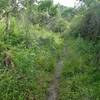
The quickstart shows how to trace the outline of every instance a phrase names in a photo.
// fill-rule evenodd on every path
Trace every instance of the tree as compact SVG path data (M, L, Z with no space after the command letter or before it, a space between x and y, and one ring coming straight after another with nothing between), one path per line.
M51 17L52 15L52 17L57 15L58 11L57 7L58 9L57 5L55 5L53 4L53 0L43 0L45 1L40 1L39 3L38 10L43 13L43 12L47 12Z
M98 0L80 0L78 1L82 2L88 7L94 6L95 4L100 3L100 1Z
M72 19L72 18L75 14L75 9L71 8L67 8L67 6L61 13L62 17L68 20Z

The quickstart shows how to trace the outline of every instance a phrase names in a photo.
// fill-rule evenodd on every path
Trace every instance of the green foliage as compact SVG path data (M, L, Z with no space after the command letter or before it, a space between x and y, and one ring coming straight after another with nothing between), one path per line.
M60 38L60 35L48 31L38 26L33 26L30 22L30 24L28 27L28 32L31 33L26 35L26 30L24 26L24 23L20 23L20 19L19 21L14 20L17 19L12 17L11 22L13 22L13 26L11 28L12 30L10 34L9 35L9 39L6 34L3 33L2 28L0 28L2 33L0 33L2 37L0 37L0 81L1 79L0 86L0 91L2 91L2 93L0 93L0 99L3 100L10 100L14 99L23 100L27 99L32 100L34 99L39 100L45 100L46 96L47 89L50 82L52 78L52 73L54 72L54 68L57 60L58 55L60 55L60 52L62 48L63 43L63 39ZM6 52L10 52L11 57L13 64L14 62L14 67L6 68L3 63L4 57L4 53ZM26 48L26 45L30 45L30 47ZM3 27L3 26L4 25L0 26Z
M49 11L50 9L53 5L53 1L51 0L43 0L45 1L41 1L40 0L38 9L41 11Z
M67 23L68 25L67 21L63 20L65 19L59 18L57 19L53 22L52 23L50 27L51 30L55 32L57 32L60 33L58 32L63 33L67 28Z
M99 7L100 5L96 6L92 8L89 9L88 13L86 13L85 17L84 17L80 31L81 36L85 38L89 38L87 39L95 41L98 39L99 39L100 33L99 29L100 25L100 17L99 16L100 12Z
M99 37L100 33L99 35L100 31L99 29L100 23L100 17L99 16L100 12L99 8L100 4L98 4L94 6L89 8L86 13L86 11L85 10L85 14L81 15L79 14L75 15L71 22L70 27L70 29L66 32L70 32L68 33L71 34L71 35L76 37L80 36L85 39L95 41L99 40Z
M83 16L78 14L79 15L75 15L73 19L72 17L71 23L69 24L69 28L70 29L66 30L66 34L67 33L75 37L78 37L80 35L81 21L83 20Z
M44 1L40 1L39 4L38 8L39 12L46 12L50 15L48 16L52 16L52 17L57 15L58 14L58 10L57 7L58 9L57 5L55 5L53 4L53 0L42 0Z
M78 1L84 2L84 3L89 9L91 6L95 6L96 4L100 3L100 1L98 0L91 0L93 1L89 0L80 0ZM84 6L84 5L83 4L83 6Z
M9 4L9 0L0 0L0 9L5 9Z
M62 78L60 83L59 96L59 100L66 100L66 97L69 100L86 100L84 99L93 100L99 100L100 98L100 84L100 75L97 70L100 70L96 68L100 66L100 65L96 64L94 60L95 54L95 50L92 43L87 42L80 38L76 39L68 37L70 38L66 40L67 44L67 55L64 62L64 67L62 75Z
M61 16L66 20L70 20L74 17L75 13L75 9L71 8L64 7L66 8L60 7L61 11Z
M69 8L59 5L61 4L55 5L53 4L53 0L41 0L35 4L36 0L21 0L17 5L16 0L0 0L0 58L0 100L45 100L46 98L49 85L53 77L55 66L61 54L65 43L67 51L67 55L68 56L64 55L64 67L61 80L60 81L59 95L58 99L61 100L99 100L100 98L100 67L99 69L100 63L100 19L99 0L80 0L85 3L77 8ZM12 64L7 67L4 62L6 58L10 58Z

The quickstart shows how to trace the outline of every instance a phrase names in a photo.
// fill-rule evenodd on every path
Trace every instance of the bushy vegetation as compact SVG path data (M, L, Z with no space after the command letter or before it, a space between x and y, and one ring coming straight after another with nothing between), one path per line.
M24 35L17 31L9 36L9 39L3 41L1 37L0 46L0 81L0 91L3 91L1 92L0 93L0 99L2 100L6 99L5 100L19 99L24 100L28 98L31 100L34 98L37 100L44 100L45 98L48 85L48 84L52 78L52 74L54 70L54 67L56 63L57 58L60 53L61 45L63 45L63 40L57 35L56 37L55 33L51 33L46 31L42 29L40 30L41 29L31 28L37 33L30 34L33 35L29 39ZM4 66L4 64L3 62L5 53L12 57L11 58L13 65L12 65L8 67ZM29 48L25 48L27 47L27 41L29 41L30 44L31 42L31 46ZM28 40L26 40L27 38Z
M70 8L60 5L61 4L55 5L53 4L53 0L39 0L41 1L33 0L0 0L0 100L47 100L48 90L50 83L54 77L55 68L57 61L62 59L64 63L64 67L62 73L61 79L59 85L58 96L58 100L99 100L100 98L100 68L99 69L100 63L100 9L99 11L100 1L98 0L93 0L91 3L91 0L80 0L79 4L74 8ZM67 49L63 52L62 52L64 48Z
M0 100L45 100L48 87L49 84L53 76L54 68L57 60L60 54L63 44L63 40L60 36L60 35L46 29L45 26L40 26L44 23L40 21L44 20L43 19L42 15L46 13L46 11L43 13L39 14L38 8L33 1L32 7L32 11L29 5L30 5L29 1L20 3L21 4L27 8L19 8L16 2L12 1L13 2L8 2L13 6L6 5L6 3L9 3L5 0L3 1L7 2L5 3L2 1L0 1L0 6L2 7L1 11L0 32L0 82L0 93ZM2 9L5 8L5 6L9 8L10 9Z
M100 65L100 40L99 36L100 30L99 32L100 26L99 24L100 20L100 16L99 15L100 11L98 7L99 7L98 5L100 4L99 2L95 4L92 2L88 5L86 1L84 0L84 2L88 8L84 9L84 12L83 10L84 4L83 6L78 9L80 9L78 13L78 14L75 15L71 21L70 26L70 28L65 32L66 38L65 36L65 41L67 50L66 52L66 56L64 60L64 67L62 75L62 78L60 82L59 95L59 100L67 100L65 99L72 100L99 100L100 98L100 76L99 70L100 71L99 67Z
M84 41L83 39L79 38L75 39L75 38L68 37L70 38L67 41L67 50L66 55L67 55L65 59L64 60L64 69L62 75L62 80L61 78L59 93L60 93L59 100L66 100L66 97L69 100L99 100L100 98L100 90L99 86L100 82L100 77L99 69L98 69L100 64L99 61L96 61L96 47L93 46L93 44L88 42L89 41Z

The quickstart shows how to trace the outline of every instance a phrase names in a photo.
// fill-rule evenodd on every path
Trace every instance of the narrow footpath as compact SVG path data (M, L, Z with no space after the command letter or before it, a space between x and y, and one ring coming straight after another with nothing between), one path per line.
M48 90L47 100L59 100L57 99L58 95L59 83L60 80L63 67L63 57L66 55L64 55L66 50L65 49L64 47L63 52L63 53L57 63L55 67L55 71L53 79L50 86Z

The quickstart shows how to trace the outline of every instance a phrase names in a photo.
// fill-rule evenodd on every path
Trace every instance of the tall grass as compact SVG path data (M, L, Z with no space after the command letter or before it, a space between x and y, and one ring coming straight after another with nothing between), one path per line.
M77 39L70 37L68 38L67 36L66 45L67 50L66 53L67 53L64 62L64 67L62 75L62 78L60 83L59 96L59 100L99 100L100 98L100 77L99 68L97 71L98 63L100 62L96 63L95 62L95 56L96 56L95 52L96 48L93 46L94 44L84 40L81 38L77 38Z

